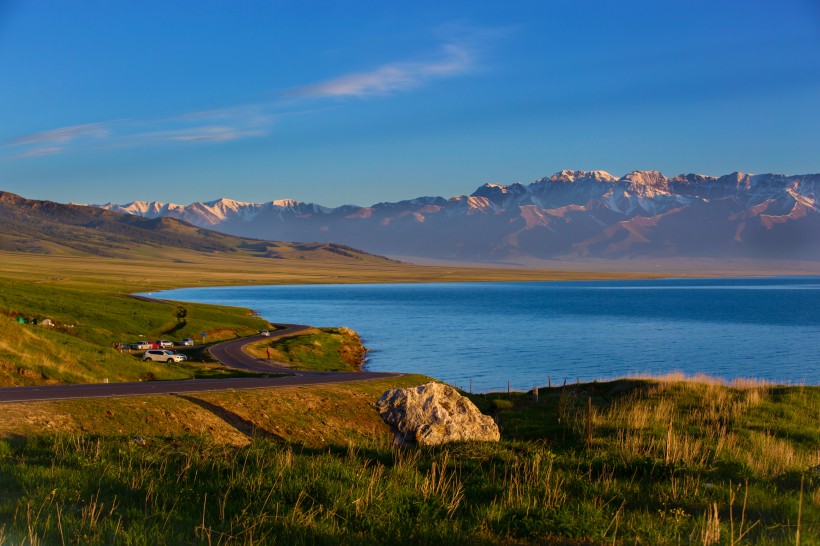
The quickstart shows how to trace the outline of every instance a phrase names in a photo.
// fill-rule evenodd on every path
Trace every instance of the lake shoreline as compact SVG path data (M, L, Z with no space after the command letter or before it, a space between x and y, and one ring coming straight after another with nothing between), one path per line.
M165 292L158 297L258 309L268 321L292 320L322 326L346 326L358 331L372 351L367 370L425 374L476 392L515 390L524 391L545 384L643 376L657 377L678 371L689 376L701 374L724 379L755 378L774 383L813 384L820 382L811 372L817 359L804 340L812 339L820 325L812 310L820 294L818 277L734 278L550 282L412 283L289 285L196 288Z

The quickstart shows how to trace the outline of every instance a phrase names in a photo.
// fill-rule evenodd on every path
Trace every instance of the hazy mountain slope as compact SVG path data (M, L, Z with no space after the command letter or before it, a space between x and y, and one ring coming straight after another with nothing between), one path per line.
M216 233L208 233L203 229L169 218L160 217L148 219L77 205L67 205L46 201L29 200L10 193L0 192L0 249L51 252L60 250L109 255L127 252L135 243L207 251L229 251L236 243L235 238Z
M169 216L234 235L299 241L330 240L378 253L452 260L506 260L522 256L542 259L693 257L722 257L820 260L820 217L816 202L820 175L787 176L776 174L755 175L736 173L720 177L691 174L668 178L656 171L634 171L618 179L605 171L564 171L529 184L485 184L470 195L450 198L422 197L396 203L380 203L370 207L346 206L333 208L287 200L245 204L227 199L185 206L150 202L137 202L126 205L107 204L101 207L149 218Z
M273 258L304 258L306 254L319 259L323 256L373 260L383 259L342 245L322 243L284 243L237 237L198 227L177 219L160 216L150 218L87 206L61 204L49 201L29 200L8 192L0 192L0 250L55 254L88 254L126 258L138 255L158 255L164 253L172 255L175 250L191 250L210 253L215 252L235 253L240 252Z

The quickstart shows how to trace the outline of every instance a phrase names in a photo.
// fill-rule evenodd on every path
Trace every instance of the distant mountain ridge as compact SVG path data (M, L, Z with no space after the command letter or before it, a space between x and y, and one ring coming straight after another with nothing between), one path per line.
M185 206L158 202L134 202L126 205L106 204L98 207L149 218L166 216L237 236L296 241L330 241L382 254L466 261L502 261L524 257L541 259L698 257L713 258L721 257L820 260L820 213L817 202L820 174L798 175L734 173L718 177L691 173L668 178L658 171L634 171L620 178L603 171L563 171L527 184L484 184L471 194L448 198L427 196L393 203L378 203L369 207L350 205L332 208L288 199L257 203L247 203L224 199Z
M66 255L89 255L122 258L147 257L158 260L172 258L176 252L189 251L211 254L221 253L281 259L352 260L364 263L382 263L384 258L370 255L355 249L332 243L287 243L234 236L195 226L180 220L159 215L149 218L86 206L27 199L12 193L0 191L0 251Z

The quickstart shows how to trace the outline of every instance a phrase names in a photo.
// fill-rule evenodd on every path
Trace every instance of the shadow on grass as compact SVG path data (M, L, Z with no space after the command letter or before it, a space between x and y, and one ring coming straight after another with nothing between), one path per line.
M177 394L175 396L192 403L208 411L235 429L249 438L262 438L271 439L280 442L285 442L284 438L269 431L259 427L232 411L207 401L192 396Z
M169 336L174 333L181 330L187 326L187 322L184 320L178 322L172 327L161 332L160 336Z
M220 379L239 378L262 377L272 377L286 374L264 374L249 372L227 368L221 368L215 367L213 368L198 368L193 371L195 379Z

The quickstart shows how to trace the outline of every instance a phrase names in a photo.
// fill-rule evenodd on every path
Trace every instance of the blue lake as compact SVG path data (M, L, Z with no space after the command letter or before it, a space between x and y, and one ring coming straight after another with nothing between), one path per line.
M763 279L718 279L629 281L266 286L183 289L154 294L167 299L255 308L268 321L310 324L318 326L348 326L358 331L371 351L366 368L371 370L417 372L477 391L506 389L508 380L513 389L523 390L553 382L600 379L681 371L687 374L703 373L722 378L756 378L788 383L820 384L820 277L786 277Z

